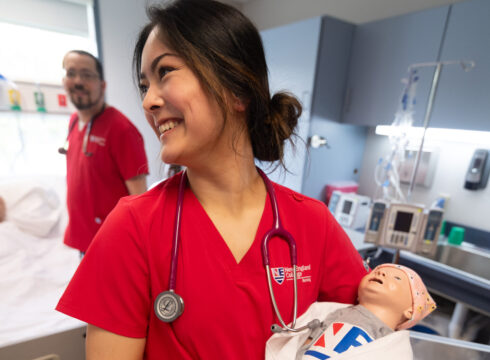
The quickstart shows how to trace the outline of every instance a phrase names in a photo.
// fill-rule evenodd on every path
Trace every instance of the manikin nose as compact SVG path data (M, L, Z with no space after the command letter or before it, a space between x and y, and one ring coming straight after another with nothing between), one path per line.
M386 276L384 271L381 269L377 269L375 272L377 275L382 276Z

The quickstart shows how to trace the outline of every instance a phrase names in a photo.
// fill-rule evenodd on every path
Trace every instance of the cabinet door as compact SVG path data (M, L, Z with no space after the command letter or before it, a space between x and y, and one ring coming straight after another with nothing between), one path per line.
M354 42L352 51L343 121L353 124L374 126L380 124L391 124L398 109L403 88L401 79L406 78L409 65L416 63L436 61L439 51L445 23L449 7L446 6L361 25L356 28L354 35ZM422 124L433 74L433 68L420 70L420 79L418 83L414 118L416 124Z
M332 121L341 122L344 97L348 71L349 62L352 46L352 42L355 26L352 24L330 17L324 16L322 20L322 32L321 32L315 83L315 87L312 104L312 115L321 118Z
M475 68L470 71L463 71L461 67L456 65L448 65L443 67L430 124L431 127L454 128L473 130L483 130L490 131L490 0L473 0L454 4L451 9L447 31L442 51L441 60L473 60L476 64Z
M313 90L321 22L321 17L303 21L263 31L261 33L269 71L269 81L271 94L281 90L285 90L291 92L299 98L303 106L303 112L298 125L297 132L299 137L295 142L295 150L288 144L285 150L284 161L289 172L285 172L281 166L268 175L271 179L296 191L301 191L306 150L305 146L308 134L311 102L311 95ZM267 166L263 170L268 171Z

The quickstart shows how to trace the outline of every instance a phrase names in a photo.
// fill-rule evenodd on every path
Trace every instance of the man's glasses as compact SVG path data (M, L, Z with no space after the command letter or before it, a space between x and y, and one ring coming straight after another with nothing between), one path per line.
M96 73L88 71L82 71L78 72L73 70L67 70L65 74L65 77L70 80L74 80L78 75L82 81L90 81L95 80L100 78L100 76Z

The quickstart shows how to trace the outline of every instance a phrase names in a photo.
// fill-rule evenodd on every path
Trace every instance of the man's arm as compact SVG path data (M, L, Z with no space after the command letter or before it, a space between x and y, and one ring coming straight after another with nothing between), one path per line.
M147 189L146 178L146 174L141 174L143 175L138 175L132 178L125 181L126 186L130 195L135 195L140 194L146 191Z
M142 360L146 342L146 338L132 338L118 335L90 324L87 327L86 352L86 360L111 360L115 359L122 360Z

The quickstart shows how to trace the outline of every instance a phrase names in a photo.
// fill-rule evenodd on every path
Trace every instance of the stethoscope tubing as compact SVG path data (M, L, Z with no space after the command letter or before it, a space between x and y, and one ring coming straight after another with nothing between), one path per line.
M297 291L297 272L296 268L297 262L297 252L296 243L292 235L287 231L283 227L280 220L279 211L275 191L272 184L263 171L257 168L258 171L264 182L271 204L273 215L273 228L267 232L263 239L262 246L263 263L266 270L269 291L275 312L283 328L293 332L296 323L297 313L298 294ZM293 317L292 326L288 327L281 316L275 297L270 272L270 259L268 246L269 240L275 236L279 237L288 242L290 252L291 264L293 271L294 304L293 307Z
M185 191L185 187L187 183L187 177L186 168L182 172L180 181L179 186L177 202L176 214L174 222L174 235L172 248L171 259L171 266L169 278L169 290L174 292L176 283L176 277L178 258L178 252L180 240L180 228L182 213L183 203Z
M282 227L275 191L272 184L265 174L261 169L257 168L257 170L264 182L271 203L273 215L273 228L266 233L262 241L262 250L263 262L267 276L267 282L272 304L276 315L281 325L273 324L270 329L274 332L281 332L285 331L298 332L308 329L312 329L320 326L320 321L316 319L312 320L306 325L296 329L295 327L297 318L298 302L297 273L297 252L296 243L292 235ZM286 324L282 317L276 301L271 278L269 250L268 245L272 237L279 237L287 242L290 250L291 265L293 269L293 291L294 295L293 316L293 320L290 327ZM176 212L174 223L174 234L172 247L170 273L169 276L169 290L160 293L156 300L154 305L156 314L162 321L171 322L178 318L183 313L183 301L181 297L175 293L177 266L178 262L178 253L180 240L180 231L185 190L188 181L186 169L184 169L181 175L178 192ZM167 316L163 315L158 311L160 302L165 297L180 305L179 309Z
M106 108L106 104L104 103L100 112L99 112L92 117L89 122L86 129L82 144L82 151L85 156L89 157L93 155L92 153L87 151L88 146L88 142L93 124L96 118L102 114ZM68 151L69 141L69 137L74 128L78 122L78 116L72 123L70 127L63 147L58 148L58 152L63 155L66 155Z

